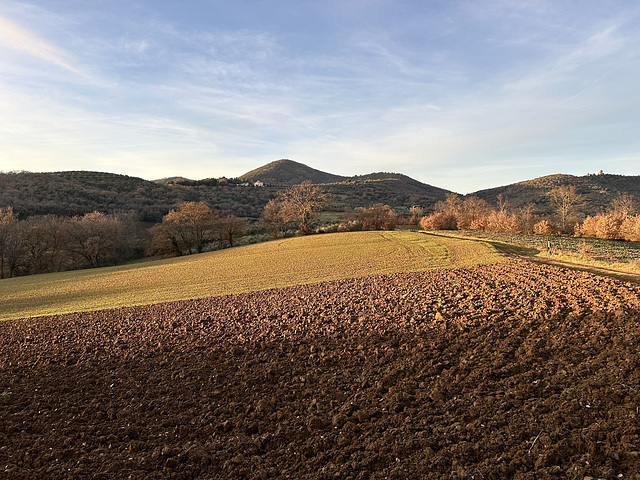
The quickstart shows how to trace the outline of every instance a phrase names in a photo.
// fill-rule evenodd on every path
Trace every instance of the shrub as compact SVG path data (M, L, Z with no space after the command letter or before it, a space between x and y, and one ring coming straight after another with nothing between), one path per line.
M622 223L622 218L614 214L607 214L603 215L598 215L596 226L596 235L598 238L612 240L622 238L620 234L620 227Z
M520 223L517 217L504 211L494 211L485 219L485 230L490 232L513 233L520 233L521 229Z
M411 213L410 224L413 225L419 225L420 220L423 216L423 211L422 207L415 205L410 208L410 215Z
M625 240L634 241L640 241L640 215L627 217L622 223L620 229L622 236Z
M548 220L544 219L534 224L534 233L540 235L553 235L557 234L557 230Z
M339 232L362 231L362 223L358 221L355 220L345 219L338 226L338 230Z
M576 233L581 235L596 237L597 217L587 216L581 225L577 228L575 230Z
M376 204L366 208L358 208L355 210L356 220L361 223L363 230L393 230L396 228L398 221L398 215L393 211L389 205Z
M331 225L327 225L317 228L314 232L318 234L329 233L334 233L339 231L339 224L329 224Z
M487 218L485 217L481 217L483 218L478 218L473 220L469 226L469 230L476 231L485 231L487 227Z
M435 213L428 216L423 217L420 222L421 227L426 230L457 230L457 220L455 216L450 214L442 213Z
M622 226L625 221L624 217L616 213L609 213L607 214L601 214L594 216L588 216L578 228L577 232L582 235L595 237L609 240L622 239L624 238Z

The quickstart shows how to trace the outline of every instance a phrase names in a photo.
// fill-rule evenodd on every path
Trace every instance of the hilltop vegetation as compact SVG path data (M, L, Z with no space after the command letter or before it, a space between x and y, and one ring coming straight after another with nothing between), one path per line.
M334 196L334 208L340 211L351 208L366 207L376 203L388 204L405 215L412 206L418 205L427 210L432 209L437 202L444 200L449 191L419 182L405 175L390 173L374 173L368 175L356 176L342 182L324 185L325 189Z
M0 173L0 207L12 207L21 219L36 215L76 216L97 211L107 214L135 212L142 221L156 223L161 221L163 216L183 202L192 201L205 201L215 210L255 221L259 219L266 204L286 187L308 180L315 184L322 184L324 190L333 196L329 209L339 213L349 208L366 207L376 203L388 204L395 209L406 212L412 205L420 205L427 209L443 198L448 191L427 185L400 174L373 174L348 178L319 171L289 160L279 160L234 179L216 178L193 181L178 176L155 181L109 173L77 171L45 173L18 172ZM264 187L254 187L252 183L259 180L264 183Z
M495 205L500 194L516 208L524 207L530 204L534 205L536 214L547 215L553 212L553 207L548 200L547 193L555 188L563 186L575 187L578 194L584 197L584 201L582 205L582 213L586 215L596 215L603 212L610 205L612 201L623 193L627 193L640 198L640 176L627 176L601 173L582 176L578 176L559 174L546 176L505 186L475 192L473 195Z
M191 201L205 201L212 205L216 210L232 212L238 216L257 219L268 201L276 195L277 190L272 188L261 189L233 184L212 186L204 185L187 186L178 184L167 185L124 175L96 172L65 172L43 173L18 172L16 173L0 173L0 207L11 207L22 218L38 215L53 214L63 216L83 215L95 211L107 214L135 212L139 219L146 222L160 222L163 216L182 202Z
M334 183L344 181L348 177L327 173L307 166L298 162L286 159L281 159L267 164L244 174L239 177L240 180L253 183L253 182L260 181L267 185L288 186L299 184L305 181L310 181L314 184Z
M379 203L386 204L401 214L416 204L429 213L438 201L443 201L450 191L420 182L399 173L375 173L347 177L320 171L294 161L282 159L268 164L232 179L222 178L191 180L181 177L171 177L154 181L108 173L79 171L44 173L18 172L0 173L0 208L11 206L21 218L37 215L53 214L67 216L81 215L95 211L108 214L134 211L142 221L159 222L165 214L184 201L206 201L215 210L232 213L239 217L257 220L268 202L284 188L307 180L320 185L334 197L329 209L338 212ZM476 192L465 196L475 196L497 206L499 196L506 199L514 209L533 205L533 214L548 215L554 210L546 193L559 186L574 186L585 199L582 209L585 216L601 213L616 197L625 192L640 198L640 176L626 176L600 173L596 175L577 176L558 174ZM264 187L246 187L258 181L263 182Z

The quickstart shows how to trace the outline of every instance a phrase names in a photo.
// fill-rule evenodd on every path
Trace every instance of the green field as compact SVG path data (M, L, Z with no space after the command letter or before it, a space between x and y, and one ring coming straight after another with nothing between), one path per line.
M290 238L196 255L124 266L40 275L0 280L0 320L155 303L237 293L376 274L417 271L500 261L502 257L488 244L451 238L432 236L415 232L353 232Z

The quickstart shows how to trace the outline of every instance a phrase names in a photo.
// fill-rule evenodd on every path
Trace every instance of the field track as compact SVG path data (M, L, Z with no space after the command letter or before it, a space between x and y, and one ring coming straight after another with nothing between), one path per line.
M501 263L422 272L379 275L221 297L0 323L0 478L23 479L201 478L228 479L264 478L339 479L397 478L524 479L640 478L640 286L586 273L512 259Z
M619 280L640 283L640 274L630 268L628 264L607 262L590 262L578 257L538 256L535 248L522 246L515 243L505 243L499 234L492 234L499 238L494 240L489 233L486 237L475 237L468 234L464 235L448 232L429 232L428 235L436 237L465 238L492 245L500 253L508 257L525 259L533 262L557 266L594 273ZM625 247L632 242L608 241L617 244L617 250L625 251ZM562 237L562 241L568 242L576 240ZM636 248L634 243L631 255L635 255ZM589 241L597 242L596 238Z

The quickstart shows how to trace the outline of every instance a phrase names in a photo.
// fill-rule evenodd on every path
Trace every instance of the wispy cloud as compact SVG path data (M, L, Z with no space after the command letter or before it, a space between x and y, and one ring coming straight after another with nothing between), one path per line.
M604 74L607 69L603 67L603 62L606 62L607 57L611 57L620 52L625 47L625 40L620 34L616 25L610 25L588 36L579 43L572 43L562 48L556 47L557 53L534 66L524 75L512 82L508 82L504 85L505 90L513 94L520 94L543 88L555 86L562 82L570 82L577 87L584 83L591 83L601 75L594 75L590 70L587 75L583 70L600 69ZM581 75L581 78L575 79L576 75Z
M638 20L627 8L609 12L594 1L583 9L550 0L429 2L394 2L383 0L304 5L294 11L263 7L246 2L220 7L219 2L204 2L199 10L176 8L171 1L105 2L51 7L51 2L19 2L0 6L0 53L7 62L0 71L0 169L11 169L10 161L42 170L45 161L59 169L87 166L149 177L182 174L188 176L237 175L276 158L289 157L335 173L356 174L373 170L402 171L429 183L464 192L522 178L525 171L537 176L568 166L587 168L584 158L615 158L619 166L638 145L636 112L640 107L634 80L640 76Z
M19 25L0 15L0 44L28 54L32 56L40 59L50 64L55 65L75 73L80 73L74 64L74 59L68 52L52 43L40 37Z

